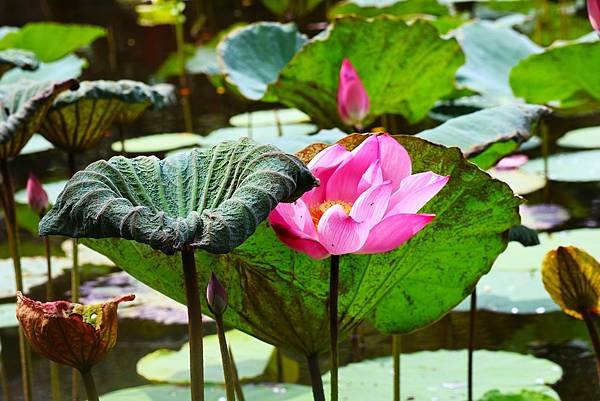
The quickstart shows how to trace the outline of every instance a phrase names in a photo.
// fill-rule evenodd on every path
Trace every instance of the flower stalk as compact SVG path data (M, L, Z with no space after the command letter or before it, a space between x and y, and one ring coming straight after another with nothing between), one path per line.
M231 363L231 369L232 377L234 384L237 401L245 401L245 397L243 391L240 380L239 379L238 370L236 365L235 360L231 347L229 347L229 355Z
M400 401L401 377L401 356L402 338L401 334L392 334L392 352L393 356L394 376L394 387L393 392L394 396L394 401Z
M475 345L475 329L477 309L477 292L475 287L471 295L470 304L469 338L468 349L468 401L473 401L473 357Z
M314 354L307 356L307 360L311 383L314 401L325 401L324 391L321 374L319 363L318 354Z
M329 307L330 315L330 337L331 357L330 361L331 367L330 371L331 395L331 401L338 401L338 369L339 361L338 338L338 310L339 276L339 267L340 255L331 255L330 260L330 303Z
M581 314L583 315L583 319L586 325L595 354L596 358L596 366L599 383L600 383L600 339L593 319L593 315L588 311L585 311Z
M201 307L194 253L193 248L187 247L181 250L184 276L184 280L186 296L189 323L188 330L190 345L190 368L191 390L191 401L204 401L204 383L203 360L203 328Z
M75 303L79 302L80 273L78 259L78 242L77 238L72 238L72 258L71 281L71 301ZM74 368L71 373L71 386L72 400L78 400L78 376L77 372ZM68 161L68 165L70 177L73 177L77 171L76 164L75 155L72 151L67 154Z
M86 389L87 397L87 401L99 401L99 397L96 389L95 382L91 373L91 369L90 371L81 372L82 378Z

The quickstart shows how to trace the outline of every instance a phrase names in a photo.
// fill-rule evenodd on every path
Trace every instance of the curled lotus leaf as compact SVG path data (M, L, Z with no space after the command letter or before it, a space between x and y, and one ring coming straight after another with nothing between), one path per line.
M583 250L573 246L561 247L546 254L542 266L542 280L547 291L555 302L561 307L564 312L578 319L583 319L584 313L600 313L600 263L592 256Z
M7 49L0 51L0 77L7 71L15 67L25 70L33 70L37 69L39 65L39 61L35 55L35 54L29 51L18 49Z
M342 339L359 322L367 317L383 298L392 298L395 306L392 315L395 319L406 317L411 325L438 318L467 296L478 279L487 272L496 258L507 246L506 230L519 223L518 207L519 201L507 185L497 181L466 160L459 149L433 144L417 137L397 136L397 140L406 148L412 159L414 173L429 171L452 177L446 186L422 211L438 215L433 222L400 248L388 253L369 255L343 255L340 264L340 332ZM223 315L227 325L253 335L266 342L306 355L323 352L329 348L328 331L329 264L327 260L314 260L287 247L277 239L271 227L263 222L249 239L226 255L214 255L204 252L196 252L199 286L206 287L212 270L228 291L228 308ZM179 302L185 302L180 258L171 258L143 244L115 239L85 240L86 245L104 254L133 276ZM367 135L351 135L339 141L350 149L363 141ZM303 161L309 160L315 148L328 146L320 143L299 154Z
M14 84L0 85L0 159L17 156L21 150L39 127L53 101L59 94L75 85L75 80L70 80L59 82L51 81L37 82L24 80Z
M155 157L139 157L132 159L119 156L93 163L73 176L66 185L53 208L40 222L40 235L60 235L97 238L118 237L145 243L167 254L172 254L185 247L199 248L214 253L227 253L242 243L254 232L257 226L280 201L292 201L318 183L307 168L294 156L286 154L271 145L259 145L246 137L238 141L224 142L208 149L196 149L160 160Z
M164 107L174 102L173 86L164 84L154 86L150 86L143 83L129 80L111 81L82 81L78 90L62 94L53 103L40 129L41 133L56 146L70 152L82 151L93 147L99 142L113 123L131 123L141 116L145 110L151 107L156 109Z

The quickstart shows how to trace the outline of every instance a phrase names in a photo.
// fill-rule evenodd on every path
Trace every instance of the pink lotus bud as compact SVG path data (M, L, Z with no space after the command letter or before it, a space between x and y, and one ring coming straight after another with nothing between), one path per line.
M215 315L221 315L225 312L227 305L227 294L225 289L219 281L214 273L211 273L211 278L207 287L206 294L208 306Z
M41 183L32 172L29 176L26 187L26 191L27 199L29 205L35 212L39 213L43 213L47 209L49 205L49 201L48 196Z
M344 59L340 71L338 91L337 96L338 114L344 123L351 126L361 127L362 120L368 115L370 108L370 104L368 95L356 71L351 63L348 59Z
M594 30L600 34L600 0L587 0L588 12L588 16L592 26Z

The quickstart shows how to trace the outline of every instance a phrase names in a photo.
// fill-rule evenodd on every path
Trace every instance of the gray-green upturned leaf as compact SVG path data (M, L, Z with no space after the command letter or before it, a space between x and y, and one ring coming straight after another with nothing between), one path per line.
M25 70L34 70L38 68L39 62L34 53L25 50L15 49L8 49L4 50L0 50L0 77L6 72L14 67Z
M228 82L234 85L242 95L251 100L258 100L264 98L267 92L268 85L276 81L280 72L301 47L307 42L306 36L299 32L295 24L285 24L270 22L260 22L232 31L219 44L217 50L217 56L222 67L222 71Z
M460 148L465 156L469 158L477 158L476 163L483 169L493 166L501 158L518 149L519 145L527 140L532 134L540 118L549 111L546 107L539 106L514 104L494 107L451 119L438 127L420 132L417 136L445 146L456 146Z
M296 157L283 153L273 146L259 145L246 138L236 142L225 142L208 149L197 149L160 160L155 157L139 157L132 159L119 156L93 163L72 177L59 197L55 205L40 223L40 235L60 235L95 238L118 237L145 243L167 254L172 254L186 246L203 249L215 253L227 253L242 243L280 201L292 201L317 184L311 173Z
M0 79L0 84L6 84L15 83L23 79L38 81L63 81L69 79L75 79L79 77L84 69L88 64L86 59L70 54L56 61L47 63L40 63L39 67L33 71L17 69L13 69L5 73Z
M430 171L451 176L449 183L424 209L424 213L436 213L436 219L407 243L393 252L373 255L344 255L341 259L340 295L341 337L346 336L358 322L366 317L379 301L395 288L401 288L401 296L396 298L397 311L412 311L407 317L416 326L423 320L441 316L467 296L478 278L488 271L495 258L507 246L505 231L519 222L517 207L519 201L505 184L495 181L474 165L466 161L458 149L448 149L415 137L398 137L411 156L414 172ZM196 262L199 269L198 279L201 287L207 285L211 269L228 290L228 308L224 316L226 324L253 335L266 342L308 355L329 349L328 328L329 266L327 261L314 260L287 247L279 241L268 224L261 224L246 242L226 255L214 255L204 252L196 252ZM142 244L117 239L89 240L85 244L106 255L130 274L175 300L185 303L181 259L168 257ZM444 283L434 287L429 283ZM467 267L463 260L471 260Z
M600 41L590 43L579 43L550 48L543 53L530 56L522 60L512 71L510 75L510 82L515 95L524 98L528 103L547 104L566 113L571 112L594 112L600 107L600 75L592 72L600 71Z
M130 123L139 118L144 111L150 107L158 109L166 106L174 102L173 86L164 84L150 86L143 83L129 80L111 81L82 81L78 90L65 93L58 97L53 103L40 129L41 133L56 146L68 152L79 152L95 146L113 123Z
M45 82L23 81L13 84L0 85L0 159L17 156L40 125L45 117L48 110L54 99L61 93L74 85L75 81L70 80L62 82Z
M269 93L288 106L297 108L309 115L313 121L323 128L344 126L337 113L337 93L340 67L344 58L348 58L356 69L370 98L370 112L363 123L368 124L384 113L401 114L410 122L417 122L424 118L437 100L451 93L453 89L456 70L465 62L460 46L454 39L445 40L440 37L436 28L428 22L417 21L410 25L400 19L384 16L376 19L341 18L332 23L326 31L314 38L297 53L281 72L278 81L270 86Z

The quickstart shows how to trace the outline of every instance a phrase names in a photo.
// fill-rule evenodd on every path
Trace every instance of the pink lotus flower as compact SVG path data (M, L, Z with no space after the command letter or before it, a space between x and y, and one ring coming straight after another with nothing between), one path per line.
M417 213L426 203L442 189L450 178L430 172L412 174L411 160L406 150L391 136L385 134L371 136L351 152L338 144L329 147L319 153L307 166L320 181L320 186L306 193L294 203L281 203L270 213L269 220L280 240L288 246L315 259L321 259L330 255L379 253L393 250L412 237L434 219L434 215Z
M588 12L588 16L592 26L594 30L596 30L600 35L600 0L587 0Z
M47 209L49 205L49 201L48 196L41 183L32 172L31 174L30 172L26 186L26 190L27 200L29 205L35 212L39 213L43 213Z
M369 114L370 104L368 95L356 71L351 63L348 59L344 59L340 71L337 98L338 113L343 122L348 125L360 128L363 120Z

